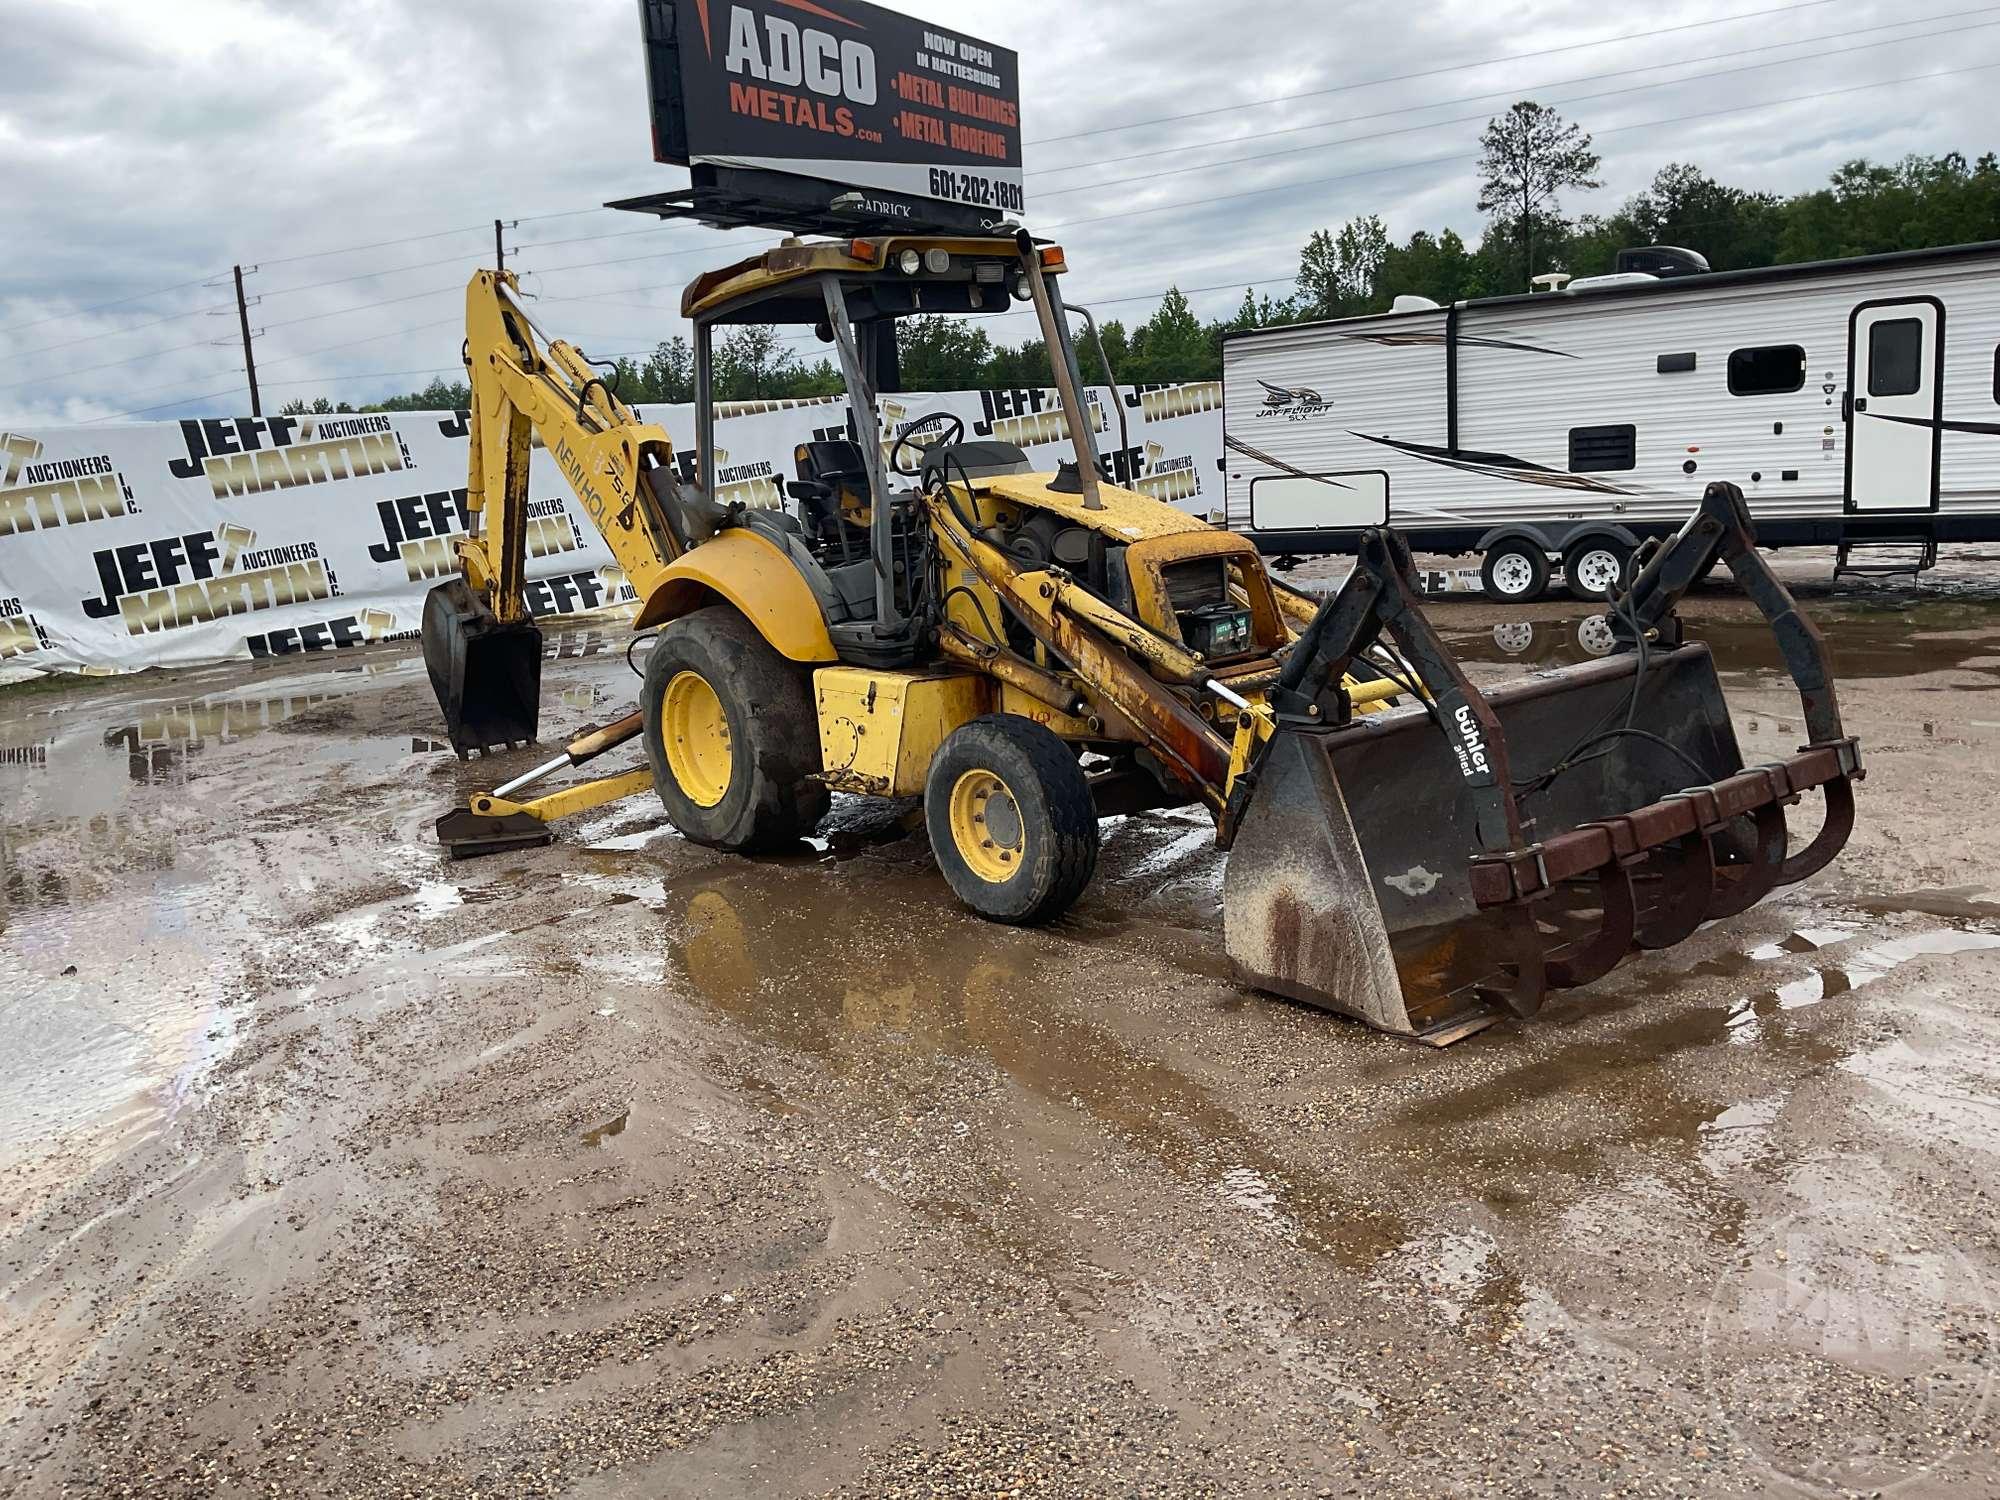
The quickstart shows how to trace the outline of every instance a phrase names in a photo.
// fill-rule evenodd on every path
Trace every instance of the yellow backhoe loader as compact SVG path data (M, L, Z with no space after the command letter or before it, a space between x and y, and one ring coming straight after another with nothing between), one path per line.
M1365 533L1353 574L1324 602L1280 586L1251 541L1109 481L1094 442L1100 414L1082 388L1056 245L1000 234L792 241L693 281L681 305L696 330L697 481L680 480L664 430L640 421L578 349L538 335L507 273L480 272L468 288L466 352L474 407L463 575L433 591L424 615L424 655L461 754L535 739L541 650L521 595L530 436L538 433L632 583L638 631L654 630L637 713L439 821L440 842L460 856L547 841L550 819L649 790L688 839L732 851L772 850L811 832L835 793L919 798L940 873L964 904L995 921L1038 924L1062 914L1091 881L1102 817L1165 804L1205 806L1230 854L1224 890L1225 944L1246 982L1439 1044L1504 1014L1533 1015L1548 988L1588 984L1638 947L1665 946L1826 864L1846 840L1860 758L1842 729L1821 642L1758 555L1740 492L1712 484L1681 533L1653 551L1611 611L1620 649L1607 658L1480 692L1455 664L1418 608L1408 548L1386 528ZM876 397L895 388L895 323L908 315L995 313L1020 300L1037 314L1071 451L1053 472L1033 472L1018 446L969 438L955 416L918 413L882 435ZM853 439L801 445L787 511L716 503L710 368L713 331L750 322L812 329L835 349L853 410ZM1800 689L1811 742L1783 763L1745 769L1707 648L1683 642L1674 603L1719 558L1768 615ZM533 780L642 736L646 766L529 800L517 795ZM1826 796L1824 826L1802 849L1789 848L1783 808L1816 787Z

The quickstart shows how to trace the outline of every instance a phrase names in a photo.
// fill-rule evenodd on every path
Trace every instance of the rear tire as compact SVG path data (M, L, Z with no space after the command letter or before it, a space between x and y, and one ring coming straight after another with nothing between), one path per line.
M984 917L1009 924L1032 925L1052 920L1073 904L1092 878L1099 848L1098 821L1090 787L1074 752L1050 730L1016 714L986 715L960 727L945 740L926 775L925 814L931 845L941 871L961 901Z
M1506 539L1496 543L1485 552L1481 573L1483 590L1487 597L1498 602L1519 604L1532 602L1542 596L1548 585L1550 570L1546 554L1539 546L1520 539Z
M725 606L714 606L676 620L664 627L648 654L641 697L645 743L656 786L671 822L692 842L735 852L755 852L785 846L812 830L829 809L830 797L824 784L808 779L822 768L817 719L808 669L781 656L744 616Z
M1622 592L1630 583L1631 550L1616 541L1606 538L1589 538L1577 543L1565 553L1563 561L1565 591L1577 601L1589 603L1604 603L1612 592Z

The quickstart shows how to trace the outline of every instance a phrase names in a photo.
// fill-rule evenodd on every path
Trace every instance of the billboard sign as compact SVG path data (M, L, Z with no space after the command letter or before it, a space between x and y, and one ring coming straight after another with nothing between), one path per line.
M700 192L704 167L773 174L825 185L824 202L840 199L857 216L914 226L1021 218L1024 208L1017 56L952 27L933 25L860 0L642 0L656 159L690 167Z

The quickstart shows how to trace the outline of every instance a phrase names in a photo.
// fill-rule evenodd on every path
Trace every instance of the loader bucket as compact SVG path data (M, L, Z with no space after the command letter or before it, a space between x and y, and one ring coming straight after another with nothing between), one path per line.
M532 742L537 734L542 633L532 621L501 622L460 577L433 588L426 598L421 631L425 663L454 748L462 759L471 752Z
M1519 848L1483 851L1475 797L1454 742L1421 704L1363 717L1341 727L1283 727L1272 739L1237 828L1225 876L1225 943L1240 974L1254 985L1440 1045L1485 1027L1506 1010L1532 1015L1546 988L1590 983L1635 949L1678 943L1706 919L1740 911L1774 887L1818 870L1845 841L1853 768L1835 747L1809 749L1779 765L1745 771L1708 648L1697 645L1631 654L1523 677L1482 694L1498 723L1496 762L1513 787L1523 834ZM1812 786L1827 787L1827 827L1808 849L1788 859L1782 807ZM1579 753L1580 739L1601 723L1622 727Z

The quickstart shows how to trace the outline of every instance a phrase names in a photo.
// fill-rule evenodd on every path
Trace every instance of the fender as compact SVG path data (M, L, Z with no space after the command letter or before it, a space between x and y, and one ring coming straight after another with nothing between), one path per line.
M1575 542L1585 537L1602 536L1616 541L1627 549L1637 549L1641 539L1623 525L1601 520L1589 520L1551 524L1514 522L1492 528L1480 537L1474 550L1483 552L1501 541L1518 537L1552 553L1563 553Z
M810 587L783 550L764 537L746 529L730 528L695 547L670 564L634 620L634 630L660 625L721 599L740 611L782 656L798 662L833 662L838 659L821 611Z

